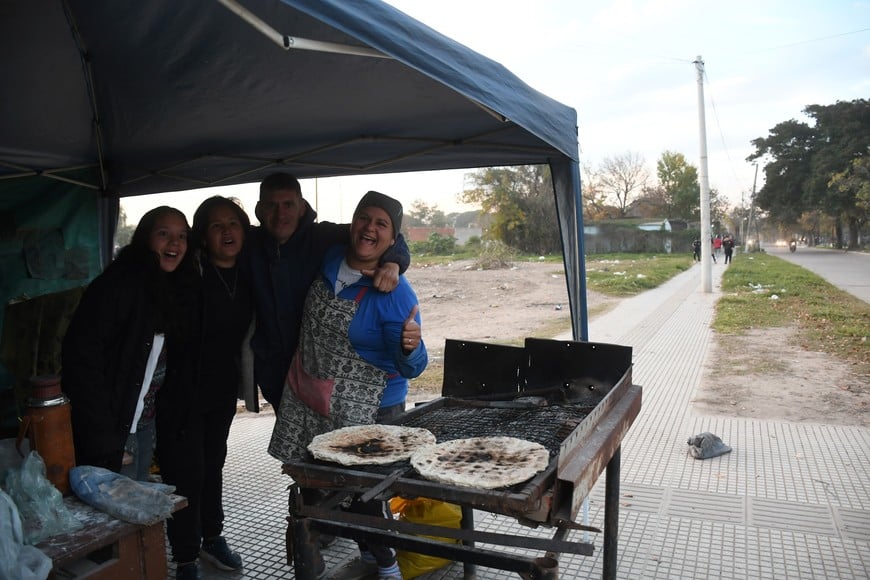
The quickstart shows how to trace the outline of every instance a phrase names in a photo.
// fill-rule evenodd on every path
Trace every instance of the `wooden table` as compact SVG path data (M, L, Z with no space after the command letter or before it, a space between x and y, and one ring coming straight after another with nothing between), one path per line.
M140 579L163 580L167 579L167 563L163 520L147 527L122 521L92 507L72 496L65 498L64 502L77 519L84 524L83 528L71 534L62 534L48 538L36 546L53 560L53 569L50 578L86 578L94 580ZM187 499L173 494L174 505L173 512L187 506Z
M53 569L49 578L106 580L131 579L166 580L168 567L166 553L163 520L147 527L119 520L81 501L74 494L64 498L64 504L79 521L83 523L83 528L73 533L53 536L35 545L53 560ZM7 468L19 467L22 461L14 447L15 439L0 439L0 473ZM172 494L174 512L187 506L187 498ZM24 454L29 452L26 438L21 449Z

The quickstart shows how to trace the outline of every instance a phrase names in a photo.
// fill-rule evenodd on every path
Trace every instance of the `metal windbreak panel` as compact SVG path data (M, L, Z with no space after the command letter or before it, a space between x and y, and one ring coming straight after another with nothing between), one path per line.
M556 519L575 521L583 500L587 496L615 453L640 411L642 394L642 388L627 381L618 388L613 390L597 409L563 442L559 457L559 464L553 502Z

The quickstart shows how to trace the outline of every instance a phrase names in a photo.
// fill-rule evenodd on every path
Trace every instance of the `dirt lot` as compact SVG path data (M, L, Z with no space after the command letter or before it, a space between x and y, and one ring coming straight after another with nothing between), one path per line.
M520 262L509 269L485 270L475 269L472 261L458 261L450 264L421 267L412 266L407 275L419 299L425 340L430 353L440 356L446 338L505 343L522 339L542 327L562 325L561 330L570 330L570 318L564 269L560 264ZM590 296L589 300L605 301L604 296Z
M866 376L861 376L849 365L822 353L804 351L792 341L795 329L771 329L740 337L719 338L710 355L700 388L693 402L698 413L841 425L870 425L870 390ZM516 344L528 335L553 336L570 329L566 282L561 264L530 262L519 262L509 269L477 271L469 261L460 261L447 265L411 268L407 274L420 300L424 338L434 364L440 364L445 338ZM587 299L591 319L596 313L618 306L619 300L589 291Z
M870 426L870 377L860 374L854 366L821 352L804 350L796 342L797 328L776 328L753 331L742 337L719 337L708 358L701 388L693 401L697 411L707 414L853 426Z

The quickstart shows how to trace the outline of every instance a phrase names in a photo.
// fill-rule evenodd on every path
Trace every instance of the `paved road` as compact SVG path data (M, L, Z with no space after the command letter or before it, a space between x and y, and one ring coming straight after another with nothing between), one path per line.
M769 246L764 246L765 251L776 256L787 260L811 271L836 286L870 304L870 253L846 252L835 250L810 248L799 246L795 253L790 253L787 247Z

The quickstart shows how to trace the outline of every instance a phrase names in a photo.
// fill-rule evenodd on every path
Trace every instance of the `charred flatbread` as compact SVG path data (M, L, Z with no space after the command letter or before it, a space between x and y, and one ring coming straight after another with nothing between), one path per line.
M348 466L355 465L376 465L387 464L406 459L415 451L422 447L435 445L436 440L434 435L427 429L402 426L373 424L340 428L314 437L307 450L317 459L333 462Z
M431 481L465 487L492 489L505 487L526 481L547 467L549 460L549 452L540 444L512 437L478 437L450 441L417 450L411 457L411 465L419 472L422 477Z

